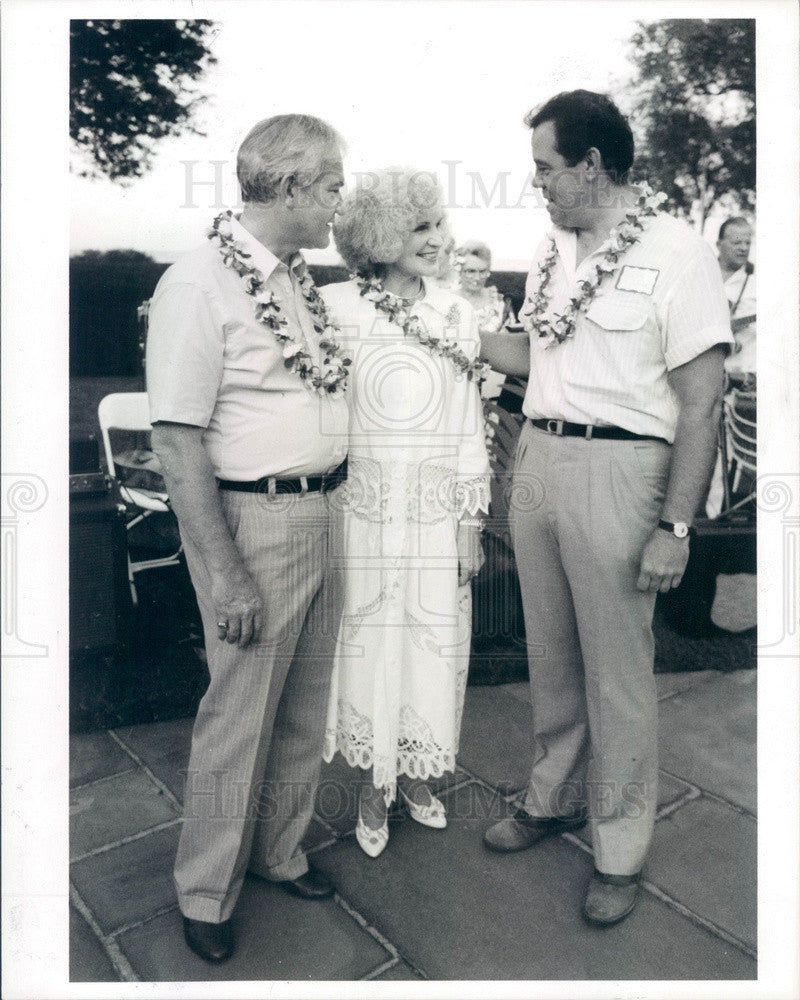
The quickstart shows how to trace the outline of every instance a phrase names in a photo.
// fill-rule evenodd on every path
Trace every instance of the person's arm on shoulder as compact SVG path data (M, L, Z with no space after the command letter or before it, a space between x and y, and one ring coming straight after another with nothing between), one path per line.
M164 477L170 501L179 521L181 532L189 537L200 552L211 579L212 602L218 621L228 621L226 640L243 647L258 639L263 622L263 607L259 593L246 568L227 526L213 469L202 440L203 428L183 424L160 422L153 426L152 445L162 464Z
M481 358L489 364L491 368L503 374L528 377L530 373L530 344L528 335L508 332L492 333L485 333L481 334Z

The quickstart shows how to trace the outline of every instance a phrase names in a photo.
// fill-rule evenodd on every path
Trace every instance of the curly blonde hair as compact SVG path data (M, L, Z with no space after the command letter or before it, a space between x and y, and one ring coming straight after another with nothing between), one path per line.
M434 174L405 167L390 167L363 175L357 188L345 197L343 205L334 223L333 234L338 251L351 272L368 277L380 275L383 265L396 262L402 254L403 244L424 213L437 206L443 206L443 195L441 187Z

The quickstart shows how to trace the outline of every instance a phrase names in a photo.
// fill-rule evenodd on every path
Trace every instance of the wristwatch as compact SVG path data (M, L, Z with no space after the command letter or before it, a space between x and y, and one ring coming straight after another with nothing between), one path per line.
M662 529L671 533L677 538L682 539L687 537L694 530L685 522L677 522L673 523L665 520L659 520L658 524L658 528Z

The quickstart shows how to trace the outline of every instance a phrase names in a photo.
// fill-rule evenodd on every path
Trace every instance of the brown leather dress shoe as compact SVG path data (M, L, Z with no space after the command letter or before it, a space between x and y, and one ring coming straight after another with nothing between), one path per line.
M586 814L579 814L569 817L533 817L522 809L517 809L513 816L502 820L490 827L484 834L484 844L488 849L502 853L514 852L530 848L545 838L580 829L586 824Z
M221 963L230 958L234 950L234 941L231 920L220 923L214 923L192 919L184 916L183 921L184 935L187 944L192 951L204 960L211 963Z
M280 880L276 884L291 894L307 900L317 900L331 897L335 891L334 885L324 873L314 868L310 868L306 873L293 880Z
M640 875L611 875L595 869L588 887L584 906L583 915L588 922L597 926L609 926L617 923L629 915L634 908L638 899Z

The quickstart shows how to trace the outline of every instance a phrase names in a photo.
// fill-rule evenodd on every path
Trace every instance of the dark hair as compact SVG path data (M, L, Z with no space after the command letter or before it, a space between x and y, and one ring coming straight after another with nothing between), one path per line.
M744 216L735 216L727 219L723 222L719 230L718 236L718 240L724 239L728 227L736 225L742 225L752 229L750 222Z
M534 108L525 115L524 124L532 129L549 121L553 121L556 137L556 149L569 166L575 166L593 146L600 152L603 166L615 183L624 183L633 162L634 152L633 134L627 120L612 101L604 95L584 90L559 93L543 104Z

